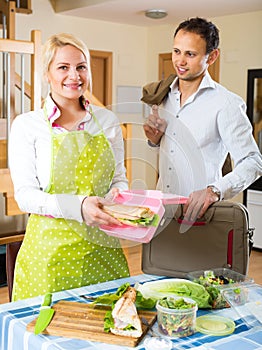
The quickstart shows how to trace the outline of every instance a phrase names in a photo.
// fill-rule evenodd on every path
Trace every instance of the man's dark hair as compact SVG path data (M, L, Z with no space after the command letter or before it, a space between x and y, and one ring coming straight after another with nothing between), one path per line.
M183 29L182 30L200 35L206 42L206 54L208 54L213 51L213 50L218 48L219 44L219 31L215 25L211 22L208 22L206 19L197 17L196 18L192 18L185 21L179 24L179 25L175 31L174 36L175 37L179 30Z

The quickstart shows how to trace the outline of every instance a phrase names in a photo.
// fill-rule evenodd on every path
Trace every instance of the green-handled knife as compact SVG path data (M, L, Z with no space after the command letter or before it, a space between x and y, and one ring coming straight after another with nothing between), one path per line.
M43 303L42 304L40 308L40 312L36 322L35 327L34 334L36 334L36 335L44 331L51 321L55 312L55 310L51 308L52 299L52 295L51 293L47 293L44 297Z

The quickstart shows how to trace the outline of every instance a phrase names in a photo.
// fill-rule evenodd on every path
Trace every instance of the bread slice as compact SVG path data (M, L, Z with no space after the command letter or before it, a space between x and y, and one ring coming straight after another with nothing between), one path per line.
M103 210L110 215L117 219L121 222L128 225L133 226L146 226L141 223L139 223L139 220L148 219L150 219L149 220L154 218L155 214L150 208L142 206L133 206L122 204L111 204L109 205L103 205Z
M118 335L133 337L137 338L141 336L143 332L142 329L142 324L140 319L138 315L135 303L136 297L136 290L132 287L128 287L127 291L123 295L116 303L114 307L112 312L112 316L114 320L114 328L110 328L110 331L115 334Z

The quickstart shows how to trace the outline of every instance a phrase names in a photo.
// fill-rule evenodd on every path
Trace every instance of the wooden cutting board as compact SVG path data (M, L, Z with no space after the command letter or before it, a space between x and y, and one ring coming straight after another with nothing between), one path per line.
M90 304L76 302L62 301L57 302L53 307L55 313L51 322L45 330L43 334L73 338L76 338L85 340L102 342L111 344L122 345L133 347L137 346L147 332L149 327L143 324L142 323L143 333L139 338L126 337L104 332L104 318L107 308L101 306L91 307ZM138 313L140 317L144 317L148 321L149 326L153 325L156 320L156 312L143 310L139 310ZM27 325L27 330L34 333L34 326L35 328L36 319Z

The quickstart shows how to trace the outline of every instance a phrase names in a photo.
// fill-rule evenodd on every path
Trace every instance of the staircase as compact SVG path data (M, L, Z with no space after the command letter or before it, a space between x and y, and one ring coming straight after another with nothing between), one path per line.
M11 123L17 114L21 113L30 109L40 108L41 104L41 75L40 71L41 63L41 31L31 31L31 38L27 41L23 40L15 40L15 17L16 13L23 13L28 14L32 13L31 6L31 1L14 1L0 0L0 26L2 29L2 38L0 38L0 52L2 61L0 76L1 83L0 98L1 103L0 106L0 245L9 243L17 240L22 241L27 216L20 211L14 199L13 187L8 166L8 157L7 146ZM28 83L25 80L27 77Z
M31 4L31 0L15 0L17 1L11 0L0 0L0 27L3 31L3 38L14 39L15 39L15 14L17 13L30 14L32 13Z

